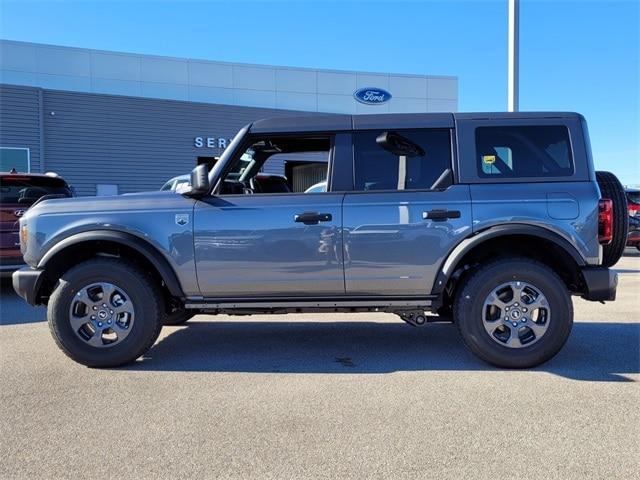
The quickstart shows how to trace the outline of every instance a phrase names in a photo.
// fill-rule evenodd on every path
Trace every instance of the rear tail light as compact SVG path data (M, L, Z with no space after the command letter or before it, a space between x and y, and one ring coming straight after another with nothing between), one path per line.
M640 216L640 205L636 204L631 204L630 202L628 206L629 216L632 216L630 217Z
M613 236L613 203L611 199L600 199L599 202L598 225L598 239L600 244L605 245L611 243Z

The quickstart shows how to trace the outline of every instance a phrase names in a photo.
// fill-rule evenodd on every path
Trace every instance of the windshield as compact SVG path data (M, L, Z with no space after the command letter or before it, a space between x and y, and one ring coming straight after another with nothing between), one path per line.
M217 179L218 179L221 173L224 169L230 157L237 148L239 143L241 143L245 136L248 131L250 124L241 129L232 140L228 147L225 149L219 159L209 173L209 180L211 184Z
M235 162L234 164L228 172L226 178L231 179L237 180L241 178L244 172L251 166L254 161L253 156L254 152L251 150L246 151L248 152L243 153L239 160L240 161Z
M0 180L0 203L5 204L12 204L31 205L40 198L45 195L54 194L61 194L71 198L72 194L70 189L62 179L46 177L2 177Z
M640 191L627 191L627 198L629 202L636 205L640 205Z

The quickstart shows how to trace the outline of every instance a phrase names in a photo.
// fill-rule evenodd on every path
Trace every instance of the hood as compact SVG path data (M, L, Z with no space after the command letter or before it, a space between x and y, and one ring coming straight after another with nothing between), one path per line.
M123 212L158 210L178 208L184 208L186 204L193 204L194 200L174 192L166 191L155 191L113 196L64 198L45 200L35 205L26 212L25 218L29 217L46 215L69 214L108 213L116 211Z

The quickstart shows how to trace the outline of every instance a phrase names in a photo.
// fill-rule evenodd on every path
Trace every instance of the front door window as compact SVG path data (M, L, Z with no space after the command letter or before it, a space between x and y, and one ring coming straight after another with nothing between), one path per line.
M310 187L320 181L326 182L331 148L331 138L327 136L305 138L295 137L273 137L257 138L251 141L242 153L230 166L218 185L217 192L223 195L239 195L298 193L303 193ZM298 166L307 166L306 170L302 168L286 168L289 162Z

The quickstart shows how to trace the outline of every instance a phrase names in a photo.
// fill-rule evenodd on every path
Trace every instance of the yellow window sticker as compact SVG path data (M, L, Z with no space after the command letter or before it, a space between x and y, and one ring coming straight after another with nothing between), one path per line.
M483 155L482 160L483 158L483 163L488 164L490 165L495 163L496 159L496 156L494 155Z

